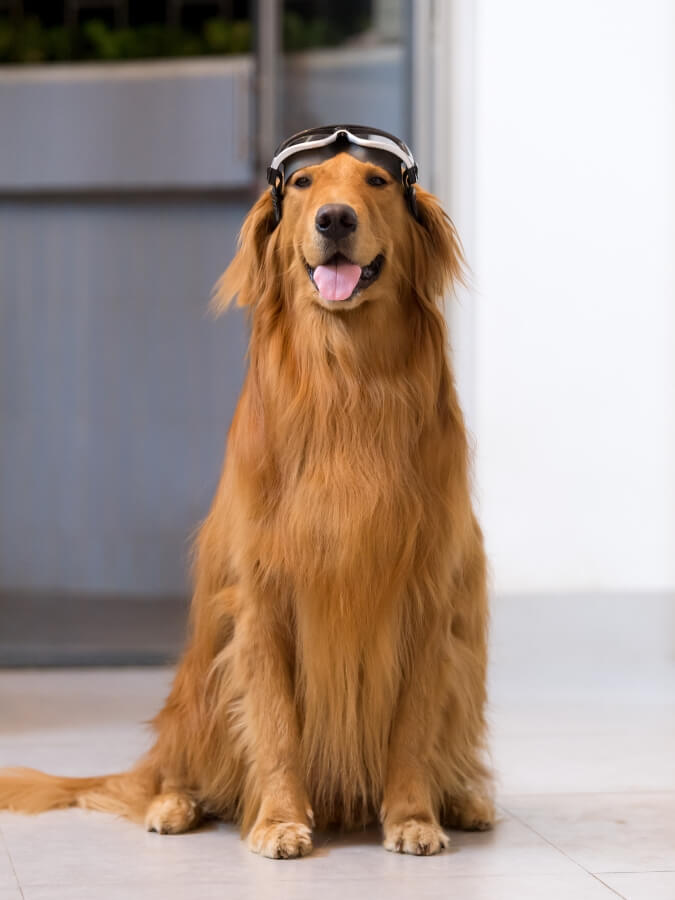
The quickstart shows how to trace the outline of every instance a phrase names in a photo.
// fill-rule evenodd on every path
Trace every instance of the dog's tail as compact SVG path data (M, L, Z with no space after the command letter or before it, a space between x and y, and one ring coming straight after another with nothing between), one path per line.
M154 791L153 779L148 771L140 768L118 774L81 778L50 775L30 768L0 769L0 808L22 813L33 814L49 810L74 806L113 813L142 823Z

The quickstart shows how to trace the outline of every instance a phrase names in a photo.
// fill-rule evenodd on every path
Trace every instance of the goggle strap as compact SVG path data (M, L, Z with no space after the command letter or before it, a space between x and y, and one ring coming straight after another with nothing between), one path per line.
M411 185L405 188L405 194L404 194L409 211L417 221L421 223L418 207L415 188Z
M402 179L405 186L408 187L416 183L418 179L418 169L417 164L405 169L402 175Z
M282 172L278 169L273 168L269 166L266 171L267 182L272 186L277 186L280 180L283 180Z
M275 228L280 223L282 214L282 200L283 196L281 192L278 188L274 187L271 190L275 220Z
M279 224L282 215L283 183L283 176L281 171L270 166L267 169L267 180L271 187L271 192L275 221L275 227Z
M402 179L404 187L404 194L410 212L417 221L421 223L415 190L414 186L417 181L418 167L415 165L408 168L403 172Z

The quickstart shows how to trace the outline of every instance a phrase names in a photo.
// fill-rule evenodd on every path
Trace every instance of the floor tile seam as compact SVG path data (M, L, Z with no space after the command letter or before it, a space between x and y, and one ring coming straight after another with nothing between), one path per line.
M538 831L526 821L512 811L505 808L508 813L522 825L542 840L549 846L571 862L575 866L589 876L601 884L608 890L616 896L621 898L621 900L627 900L620 893L596 876L592 871L588 869L581 863Z
M532 732L502 733L496 736L496 740L505 743L511 743L519 741L556 741L569 739L577 741L584 740L613 740L622 740L630 735L630 732L602 733L602 734L583 731L566 730L558 732ZM659 737L672 740L675 736L671 730L659 732Z
M630 900L626 896L620 893L614 888L596 874L591 873L596 880L606 888L613 893L618 897L622 898L622 900Z
M498 793L498 802L515 798L548 797L572 797L581 796L586 797L597 796L599 797L617 795L623 796L632 795L653 795L662 796L675 795L675 785L674 787L660 788L638 789L633 788L627 789L615 789L600 791L595 790L591 791L568 790L566 791L547 791L517 792L504 794L500 799Z
M400 873L390 873L373 876L364 875L322 878L321 885L326 886L355 882L371 884L407 883L443 878L444 883L459 879L475 881L501 880L505 881L522 878L549 879L565 877L560 871L518 871L520 872L459 873L452 875L436 872L426 876L413 875L402 879ZM135 879L127 877L123 880L100 880L32 881L16 885L23 898L22 886L29 890L46 888L79 888L86 887L103 889L125 887L129 885L151 887L166 885L166 880L144 879ZM188 882L171 878L171 885L181 887L195 886L193 887L217 886L227 888L235 885L240 886L247 881L246 877L241 875L236 878L229 878L198 880L191 878ZM317 882L317 872L301 878L275 878L275 883L282 883L288 885ZM592 873L580 867L584 874L590 875L623 900L627 899ZM257 877L258 873L247 873ZM641 873L623 873L627 874L643 874Z
M633 869L629 870L615 870L609 871L605 870L592 873L599 876L620 875L638 875L661 874L675 874L675 869L646 869L640 870Z
M331 885L356 881L370 884L394 882L398 884L421 881L426 882L441 877L445 880L466 879L476 880L495 879L504 880L521 877L546 878L556 878L562 874L559 870L549 872L538 870L534 871L475 873L458 872L454 874L438 871L425 875L417 872L368 875L326 876L321 873L312 872L302 877L277 875L274 882L290 885L307 881L315 881L320 874L322 885ZM127 877L121 880L72 881L68 880L55 882L52 878L48 881L36 880L22 883L27 888L34 889L48 887L80 887L84 885L106 888L125 886L133 883L156 887L166 883L163 879L145 878L140 881ZM249 876L253 879L258 877L260 873L251 872L235 876L230 876L214 880L213 877L204 880L191 876L185 881L172 877L171 884L183 887L190 886L220 885L224 887L239 885ZM21 883L16 886L21 890Z
M15 880L17 890L18 890L22 899L24 897L22 886L19 880L12 856L7 845L2 827L0 827L0 843L7 857Z

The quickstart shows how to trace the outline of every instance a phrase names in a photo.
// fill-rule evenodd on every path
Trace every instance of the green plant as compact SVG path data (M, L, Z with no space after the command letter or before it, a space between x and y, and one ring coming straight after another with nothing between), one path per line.
M207 20L199 33L183 28L157 24L115 30L99 19L90 19L73 28L44 26L37 18L32 17L17 21L0 18L0 63L32 63L95 60L107 61L136 59L238 54L250 52L253 46L253 33L250 21L237 21L215 18ZM291 52L340 43L345 36L323 19L306 20L296 13L289 12L284 15L283 30L284 50Z
M204 41L208 52L216 54L244 53L250 51L252 47L252 32L250 23L246 21L229 21L216 18L207 21L204 25L203 31Z
M287 12L283 19L283 47L288 52L295 52L315 47L338 45L344 38L344 35L324 19L314 19L306 20L298 14L293 12Z

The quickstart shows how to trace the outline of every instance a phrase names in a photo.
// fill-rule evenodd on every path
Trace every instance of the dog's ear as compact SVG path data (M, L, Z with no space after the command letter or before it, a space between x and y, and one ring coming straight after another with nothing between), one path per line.
M270 239L276 228L276 221L271 191L265 191L255 203L244 222L239 237L237 251L232 261L215 286L211 306L216 315L226 310L236 295L238 306L253 306L260 297L264 294L272 274L273 256L270 252Z
M414 256L415 284L424 285L429 299L435 299L443 296L453 283L465 283L465 262L461 242L454 225L433 195L417 186L416 197L418 217L414 227L415 237L413 244Z

